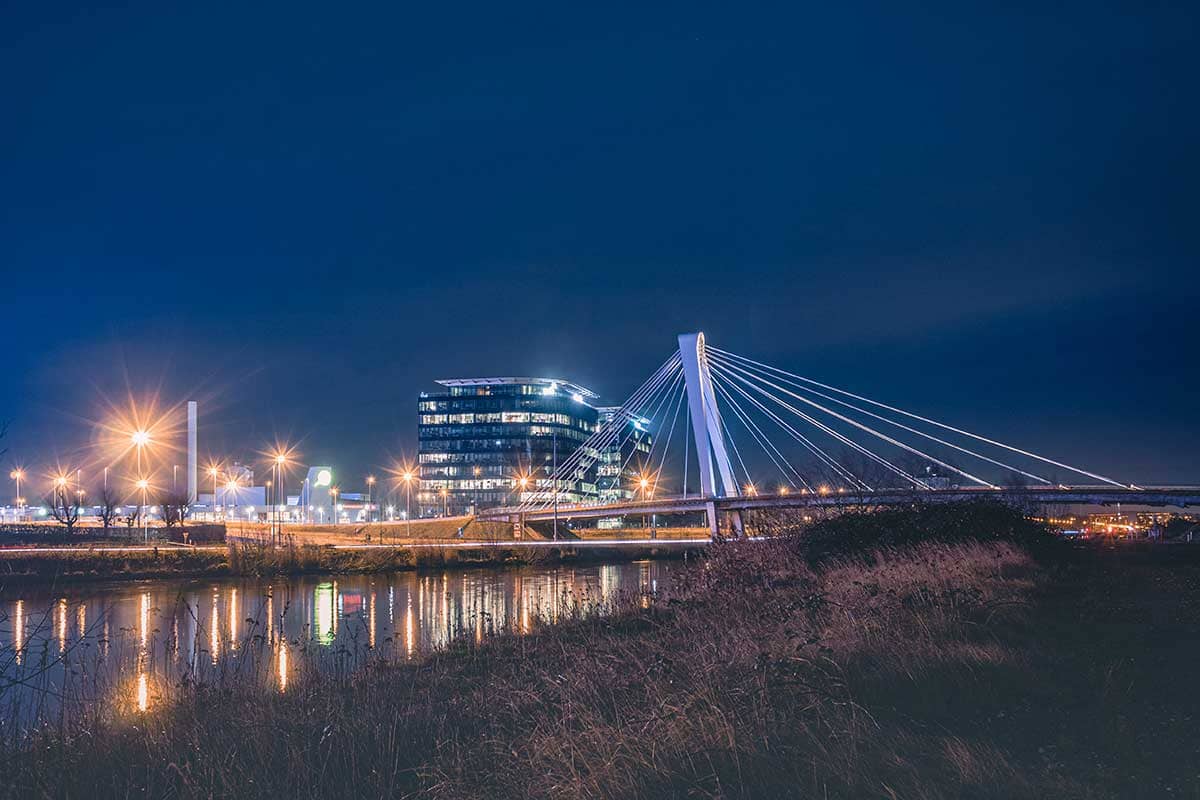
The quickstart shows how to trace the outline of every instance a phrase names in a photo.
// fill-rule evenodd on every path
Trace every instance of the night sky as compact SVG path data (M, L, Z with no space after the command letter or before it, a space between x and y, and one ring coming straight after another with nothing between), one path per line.
M201 452L245 458L279 437L296 441L303 460L360 474L415 451L415 395L445 376L551 374L580 382L616 403L668 356L680 331L704 330L713 344L1131 481L1200 483L1198 406L1200 113L1195 3L649 4L157 4L108 10L43 3L7 4L0 27L0 234L4 341L0 417L9 421L5 467L79 461L105 406L158 390L164 404L202 400Z

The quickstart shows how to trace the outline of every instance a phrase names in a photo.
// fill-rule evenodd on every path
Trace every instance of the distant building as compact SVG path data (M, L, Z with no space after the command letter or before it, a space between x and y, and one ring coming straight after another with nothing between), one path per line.
M610 503L637 498L639 480L647 466L645 462L649 457L653 442L652 436L641 420L626 419L624 429L596 458L596 483L599 503ZM612 425L621 407L602 407L597 409L601 426Z
M546 378L505 377L444 380L439 382L447 391L421 394L418 401L419 487L414 498L413 515L428 516L470 514L475 510L552 497L554 464L564 464L596 429L599 413L591 403L598 395L569 381ZM557 487L561 504L592 501L598 498L595 458L587 458L585 465Z

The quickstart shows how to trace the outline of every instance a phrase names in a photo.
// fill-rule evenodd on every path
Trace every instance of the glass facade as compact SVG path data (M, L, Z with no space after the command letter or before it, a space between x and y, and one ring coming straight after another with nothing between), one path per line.
M597 454L596 465L596 481L599 503L609 503L636 499L638 482L649 458L653 442L651 433L639 422L627 420L625 429L608 448ZM619 411L619 407L603 407L598 409L600 426L610 426Z
M446 391L421 394L418 400L419 484L413 511L423 517L470 514L476 510L553 497L553 464L564 464L593 433L598 423L598 410L587 402L597 395L570 382L541 378L493 378L439 381ZM559 503L593 502L599 497L596 457L582 459L582 466L558 485Z

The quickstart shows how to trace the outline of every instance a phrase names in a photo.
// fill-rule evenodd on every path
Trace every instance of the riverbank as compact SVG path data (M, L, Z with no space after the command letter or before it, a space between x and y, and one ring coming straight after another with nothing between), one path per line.
M673 595L645 605L636 597L620 614L460 644L416 666L382 664L351 679L308 677L272 693L183 686L174 705L142 714L87 719L87 724L47 733L19 757L6 758L1 797L111 796L431 797L1061 797L1195 796L1197 788L1194 727L1200 712L1186 675L1200 653L1200 563L1195 550L1109 551L1065 547L1008 510L988 505L843 517L771 542L722 544L677 578Z
M192 547L167 545L157 546L49 548L0 550L0 587L65 582L189 578L263 577L329 573L335 574L380 573L407 570L468 568L524 564L564 564L629 561L647 558L679 558L700 553L704 545L667 541L660 543L614 542L610 544L583 542L559 544L546 542L460 543L423 542L392 546L344 546L294 545L272 548L253 542L237 542L222 546Z

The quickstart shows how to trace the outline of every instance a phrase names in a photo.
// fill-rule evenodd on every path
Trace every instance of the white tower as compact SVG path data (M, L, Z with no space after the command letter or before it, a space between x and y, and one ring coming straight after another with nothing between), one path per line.
M194 505L197 501L198 494L197 477L197 401L187 401L187 487L189 504Z

